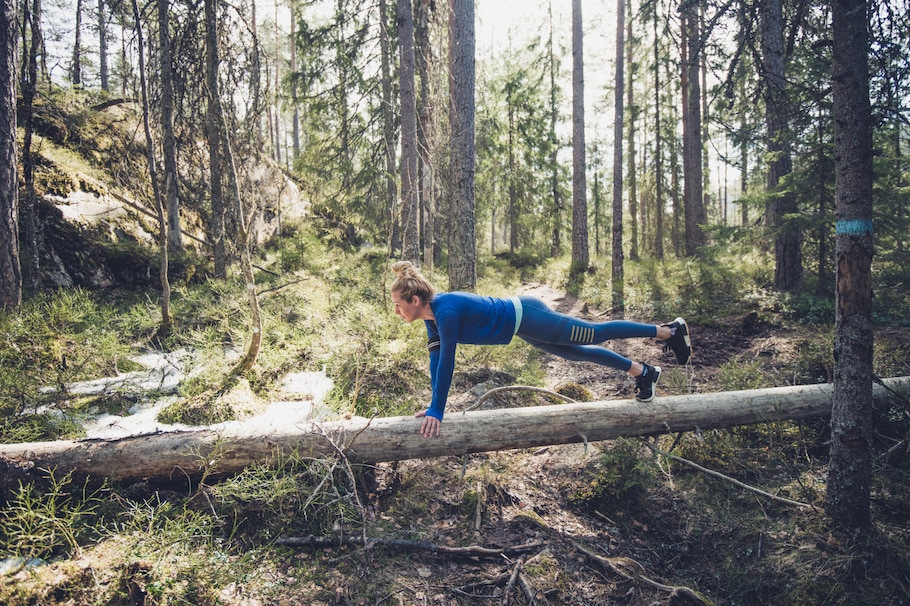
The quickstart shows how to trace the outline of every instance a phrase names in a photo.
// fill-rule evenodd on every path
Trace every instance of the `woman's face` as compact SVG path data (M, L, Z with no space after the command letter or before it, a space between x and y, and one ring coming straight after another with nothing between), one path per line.
M407 322L411 322L419 318L422 310L422 304L420 298L415 295L409 300L403 299L398 292L393 291L391 294L392 301L395 306L395 313Z

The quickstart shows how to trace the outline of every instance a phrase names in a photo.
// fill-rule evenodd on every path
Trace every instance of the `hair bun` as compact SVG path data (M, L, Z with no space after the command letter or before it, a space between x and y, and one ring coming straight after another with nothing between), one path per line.
M398 261L392 265L391 269L398 277L407 278L414 277L417 273L415 268L410 261Z

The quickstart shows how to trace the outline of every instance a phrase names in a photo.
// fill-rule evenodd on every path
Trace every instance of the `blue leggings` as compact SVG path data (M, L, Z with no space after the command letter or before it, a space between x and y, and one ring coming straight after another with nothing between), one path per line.
M606 348L595 344L609 340L639 337L656 337L658 326L621 320L594 323L586 321L554 311L538 299L531 297L519 297L522 309L522 315L516 335L532 345L549 353L574 361L590 362L627 372L631 369L632 361Z

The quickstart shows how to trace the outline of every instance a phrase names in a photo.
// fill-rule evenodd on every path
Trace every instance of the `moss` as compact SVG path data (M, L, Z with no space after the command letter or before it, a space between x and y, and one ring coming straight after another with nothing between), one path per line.
M590 402L594 400L593 393L588 389L574 382L569 382L557 387L555 391L561 395L562 395L578 402Z

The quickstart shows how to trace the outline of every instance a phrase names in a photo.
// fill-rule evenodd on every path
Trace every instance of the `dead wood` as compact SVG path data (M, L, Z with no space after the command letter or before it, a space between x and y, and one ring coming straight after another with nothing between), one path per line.
M493 558L500 559L504 556L520 554L541 548L542 544L538 542L500 548L491 548L475 545L459 547L453 547L441 545L428 541L371 537L364 541L363 537L350 535L330 536L285 537L277 539L276 544L291 547L308 547L319 548L349 546L357 546L369 549L377 546L406 551L421 551L459 557L482 558Z
M685 586L673 586L660 583L652 580L640 574L639 579L643 582L657 589L670 592L672 597L681 596L686 598L696 604L704 606L713 606L712 602L703 597L697 592Z
M706 468L685 458L673 455L660 449L650 442L642 438L643 443L656 454L664 457L687 465L701 472L716 478L726 481L744 489L781 503L798 507L816 509L811 504L795 501L774 495L760 489L744 483L719 472Z
M521 556L514 564L503 594L502 602L503 606L509 606L511 603L511 593L521 571L525 557Z
M134 99L122 98L114 98L104 102L91 106L92 111L100 111L117 105L129 103L135 103L139 100Z
M528 580L525 574L519 572L518 579L518 583L530 605L537 604L548 605L549 603L544 593L536 589L532 583Z
M609 572L622 579L628 581L634 580L632 576L619 568L626 567L633 565L639 569L643 570L643 567L638 563L628 558L607 558L596 553L576 542L573 542L573 546L587 558L592 561L598 564Z
M575 547L589 559L620 578L627 581L637 581L658 589L671 592L672 596L679 595L704 606L712 606L712 603L690 588L682 586L673 586L659 583L641 574L645 569L641 564L631 558L621 557L606 558L577 543L573 543ZM625 573L621 568L634 569L638 572Z
M393 461L616 439L623 436L643 436L744 425L780 420L795 420L830 415L833 392L831 383L757 390L662 397L647 405L630 400L579 403L447 414L440 438L426 439L418 432L419 424L413 417L353 418L323 423L305 422L295 425L260 428L237 422L208 427L131 436L113 440L93 439L0 445L0 456L18 464L29 463L33 469L48 469L123 482L156 479L199 477L217 457L214 473L220 476L234 475L250 464L279 461L291 452L304 457L338 457L339 450L353 462ZM891 390L910 391L910 377L888 379L872 388L876 403L890 402L895 396Z

